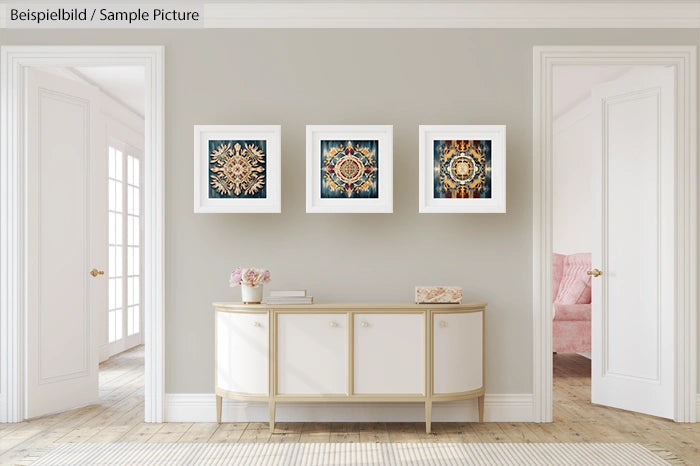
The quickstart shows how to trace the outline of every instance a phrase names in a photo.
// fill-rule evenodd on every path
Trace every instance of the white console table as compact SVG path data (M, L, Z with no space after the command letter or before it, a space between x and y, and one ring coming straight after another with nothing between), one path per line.
M484 315L486 303L422 305L349 303L301 305L246 305L238 303L215 303L215 391L217 398L217 422L221 422L222 397L238 400L265 402L269 403L270 429L274 430L276 402L425 402L426 432L431 430L432 402L478 398L479 421L483 422L484 390Z

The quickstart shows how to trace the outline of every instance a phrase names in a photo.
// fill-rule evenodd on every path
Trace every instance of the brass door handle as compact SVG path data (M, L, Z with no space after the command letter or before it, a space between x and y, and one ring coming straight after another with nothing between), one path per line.
M97 277L99 275L104 275L104 271L94 268L89 272L93 277Z
M586 274L595 277L601 276L603 272L600 270L596 268L589 270L586 272Z

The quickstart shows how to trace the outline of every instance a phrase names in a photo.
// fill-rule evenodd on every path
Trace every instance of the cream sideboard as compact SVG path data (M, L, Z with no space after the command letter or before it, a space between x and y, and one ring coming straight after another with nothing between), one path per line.
M217 404L217 421L221 423L222 397L238 400L267 402L269 406L270 428L274 429L276 403L312 401L341 402L425 402L426 432L430 433L432 402L478 398L479 421L483 421L484 391L484 314L487 303L425 305L409 304L367 304L363 303L296 305L246 305L238 303L215 303L215 389Z

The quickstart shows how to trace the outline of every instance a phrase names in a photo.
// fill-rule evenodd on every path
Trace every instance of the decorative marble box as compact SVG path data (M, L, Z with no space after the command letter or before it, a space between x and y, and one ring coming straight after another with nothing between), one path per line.
M430 303L442 303L446 304L450 303L459 304L462 302L462 288L455 286L416 286L415 291L415 302L419 304Z

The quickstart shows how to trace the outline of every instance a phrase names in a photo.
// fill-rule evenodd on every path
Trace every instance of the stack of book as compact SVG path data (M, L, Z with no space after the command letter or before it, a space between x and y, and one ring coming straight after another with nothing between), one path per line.
M263 300L267 304L313 304L313 296L307 296L306 290L278 290L276 291L270 291L269 295Z

